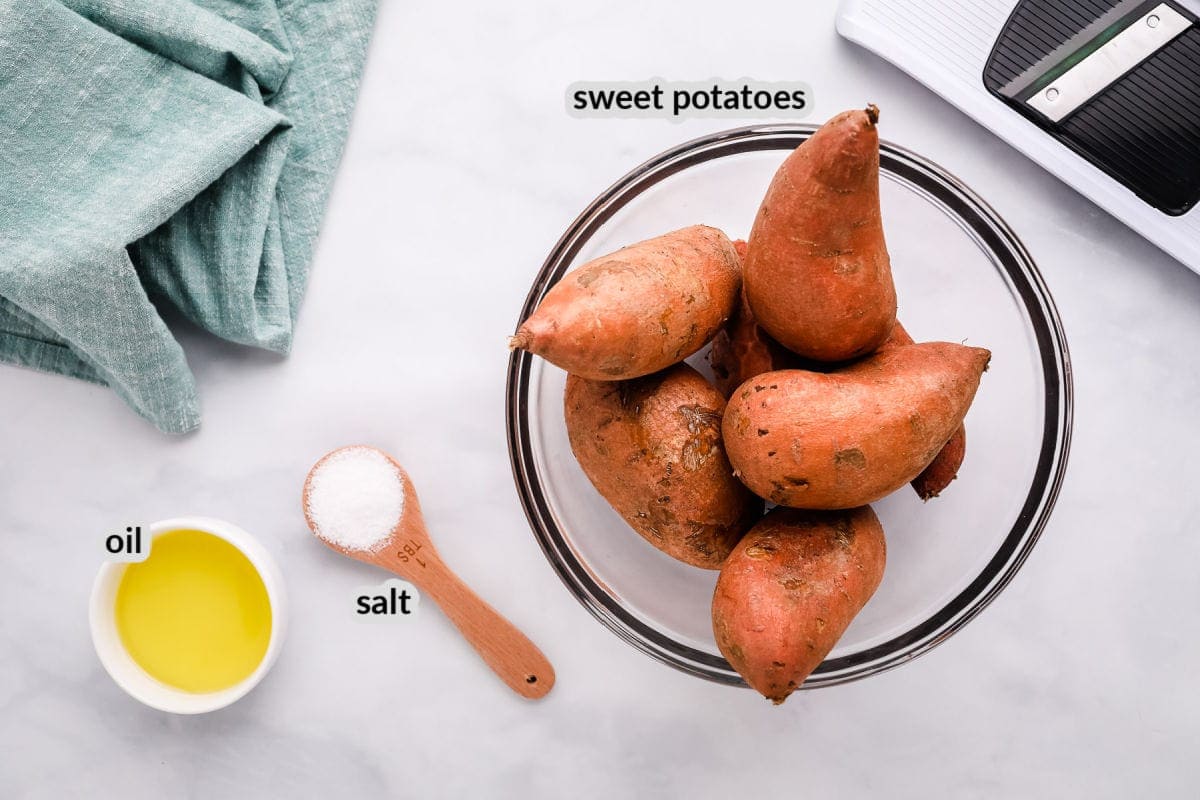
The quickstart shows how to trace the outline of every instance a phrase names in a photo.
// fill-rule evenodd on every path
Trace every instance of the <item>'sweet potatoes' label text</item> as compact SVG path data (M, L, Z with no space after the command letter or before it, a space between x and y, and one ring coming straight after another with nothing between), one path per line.
M693 82L674 82L653 79L639 82L575 82L566 89L566 105L569 115L580 118L654 118L681 119L689 117L777 117L798 118L806 116L812 104L812 90L807 84L799 82L763 82L746 79L731 81L717 79Z

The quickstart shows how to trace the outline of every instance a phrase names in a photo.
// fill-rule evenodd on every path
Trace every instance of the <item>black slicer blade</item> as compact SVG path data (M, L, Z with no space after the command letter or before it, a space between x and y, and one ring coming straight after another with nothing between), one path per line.
M983 78L987 90L1159 210L1174 217L1184 214L1200 201L1200 28L1194 14L1169 0L1021 0L1005 24L986 63Z

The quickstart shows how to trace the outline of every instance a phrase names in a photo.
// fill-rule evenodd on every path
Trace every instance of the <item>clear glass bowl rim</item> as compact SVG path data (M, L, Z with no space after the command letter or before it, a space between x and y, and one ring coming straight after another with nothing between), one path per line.
M1032 323L1045 382L1043 438L1033 480L1019 516L997 551L971 583L940 609L904 633L868 649L823 662L801 686L805 690L866 678L912 660L947 640L990 604L1020 569L1045 528L1059 494L1066 469L1072 431L1073 383L1068 347L1057 310L1033 259L1013 232L991 207L947 171L925 158L888 142L881 142L881 168L944 209L989 255L1005 276ZM549 508L533 456L528 400L532 355L523 351L511 352L506 389L507 438L513 472L520 500L539 546L569 591L593 616L634 647L682 671L722 684L746 685L724 659L683 644L637 618L600 584L566 541ZM816 130L816 125L753 125L717 132L674 147L636 167L596 198L571 224L553 248L537 276L522 309L517 327L534 311L547 291L560 279L591 236L620 209L646 189L690 167L723 157L757 150L793 150Z

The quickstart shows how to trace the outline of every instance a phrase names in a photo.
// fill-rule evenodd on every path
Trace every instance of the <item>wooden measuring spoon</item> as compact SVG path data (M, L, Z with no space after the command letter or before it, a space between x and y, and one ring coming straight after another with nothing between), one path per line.
M513 690L526 698L537 699L547 694L554 685L555 675L551 664L530 640L461 581L444 563L434 547L426 528L413 484L405 470L391 456L376 448L357 446L331 451L315 464L306 478L303 494L303 510L309 526L319 539L332 549L351 558L381 567L416 585L421 592L433 599L495 673ZM386 458L396 469L403 487L404 503L400 518L381 546L368 550L351 549L323 538L310 514L310 501L313 477L330 458L347 450L372 450Z

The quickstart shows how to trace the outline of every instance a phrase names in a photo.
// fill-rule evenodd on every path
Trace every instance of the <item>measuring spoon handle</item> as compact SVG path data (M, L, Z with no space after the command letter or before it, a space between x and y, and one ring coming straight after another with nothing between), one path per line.
M537 699L546 695L554 685L555 677L552 665L535 645L519 630L473 591L438 559L437 568L422 574L421 589L434 600L494 672L513 690L526 698Z

